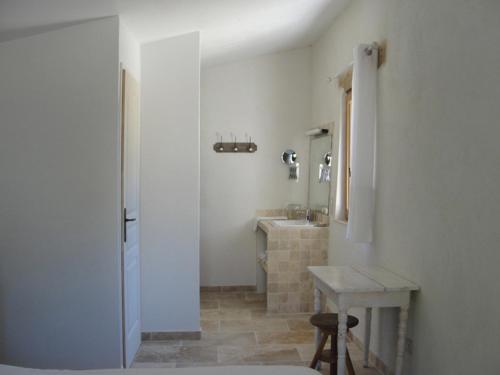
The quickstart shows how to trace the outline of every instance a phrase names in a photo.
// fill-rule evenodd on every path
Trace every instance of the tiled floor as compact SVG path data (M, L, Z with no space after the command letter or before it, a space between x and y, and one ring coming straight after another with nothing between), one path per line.
M308 320L310 314L267 314L265 307L265 295L248 292L201 292L201 314L202 340L182 340L147 342L143 343L132 367L180 367L237 365L288 365L307 366L314 353L314 332ZM368 375L379 374L373 369L362 368L362 353L352 342L348 346L357 375ZM323 365L322 373L329 374L328 365Z

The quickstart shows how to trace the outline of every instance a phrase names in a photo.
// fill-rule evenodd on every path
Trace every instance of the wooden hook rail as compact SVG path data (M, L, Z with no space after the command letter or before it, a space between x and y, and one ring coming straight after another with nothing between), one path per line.
M214 151L218 153L255 153L257 150L257 146L254 142L216 142L213 147Z

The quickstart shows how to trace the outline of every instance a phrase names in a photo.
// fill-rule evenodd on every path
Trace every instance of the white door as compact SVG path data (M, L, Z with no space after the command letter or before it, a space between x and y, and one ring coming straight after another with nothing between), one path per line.
M123 212L122 219L122 275L123 309L124 367L130 367L141 342L140 301L140 264L139 241L139 191L140 123L140 115L139 104L140 96L138 82L126 71L122 69L122 208Z

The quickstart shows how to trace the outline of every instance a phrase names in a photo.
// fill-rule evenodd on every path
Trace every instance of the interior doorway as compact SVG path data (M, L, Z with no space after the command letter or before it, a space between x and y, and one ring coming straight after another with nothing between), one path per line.
M122 223L122 311L123 333L123 366L129 368L141 343L140 294L140 258L139 235L139 182L140 138L140 90L138 82L130 73L122 68L121 75L121 158L121 189Z

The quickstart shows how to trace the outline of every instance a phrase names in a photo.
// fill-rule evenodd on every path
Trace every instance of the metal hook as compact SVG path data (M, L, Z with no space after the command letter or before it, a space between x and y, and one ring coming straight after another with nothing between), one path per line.
M249 152L253 152L254 150L253 146L252 145L252 141L251 136L249 137L248 150Z
M234 138L234 145L233 150L234 152L238 152L239 150L237 146L237 139L235 135Z
M217 132L216 133L216 137L219 144L218 146L218 150L221 152L224 151L223 141L222 134L221 134ZM220 141L219 142L219 137L220 137Z

